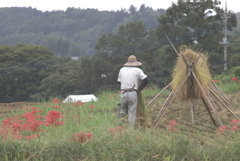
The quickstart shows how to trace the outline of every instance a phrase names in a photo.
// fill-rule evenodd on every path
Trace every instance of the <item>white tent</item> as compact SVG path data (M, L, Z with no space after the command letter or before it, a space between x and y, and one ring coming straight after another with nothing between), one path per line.
M98 100L97 97L96 98L93 94L90 94L86 95L69 95L63 102L63 103L78 102L79 101L84 102L97 101Z

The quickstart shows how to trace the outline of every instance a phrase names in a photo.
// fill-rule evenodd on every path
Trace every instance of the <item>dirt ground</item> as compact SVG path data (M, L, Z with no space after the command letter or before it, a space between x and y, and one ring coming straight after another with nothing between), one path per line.
M198 128L205 129L202 127L206 127L211 128L218 126L217 127L221 126L221 124L216 116L212 110L211 109L211 114L214 120L215 120L216 126L214 126L214 124L209 113L208 112L205 105L203 104L202 100L199 100L194 103L195 114L193 119L191 111L191 106L190 101L185 102L181 102L177 100L172 104L172 105L161 118L161 122L158 127L162 127L167 125L166 124L170 121L168 120L176 120L184 129L188 129L185 127L191 127ZM149 115L153 125L157 124L156 123L155 121L159 113L162 106L166 100L167 99L162 97L157 99L153 102L151 106L148 107ZM227 96L232 104L228 106L232 113L238 117L239 119L240 117L240 108L239 104L240 100L240 92L229 94ZM223 125L228 125L231 120L236 119L226 108L221 108L217 106L217 110L219 114L220 121L221 121Z
M13 112L17 110L22 109L24 107L26 107L31 106L36 104L36 103L20 102L15 102L13 103L0 103L0 112L1 116L6 116L8 113Z

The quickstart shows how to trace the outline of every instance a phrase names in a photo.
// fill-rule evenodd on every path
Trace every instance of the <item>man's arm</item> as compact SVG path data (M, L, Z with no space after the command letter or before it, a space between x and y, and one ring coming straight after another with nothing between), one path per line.
M148 81L147 77L142 80L142 85L138 87L139 92L140 91L145 87L148 85Z
M146 78L142 80L142 86L143 88L147 86L148 85L148 81L147 76Z

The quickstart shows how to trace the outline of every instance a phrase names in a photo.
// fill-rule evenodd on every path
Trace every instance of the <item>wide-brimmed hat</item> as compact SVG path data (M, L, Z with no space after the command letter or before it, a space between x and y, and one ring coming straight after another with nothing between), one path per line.
M126 66L140 66L143 64L140 62L138 62L136 56L132 55L128 57L128 62L123 65Z

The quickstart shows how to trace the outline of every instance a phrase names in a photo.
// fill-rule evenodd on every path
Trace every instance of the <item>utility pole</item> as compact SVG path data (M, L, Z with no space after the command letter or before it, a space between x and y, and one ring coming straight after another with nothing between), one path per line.
M222 44L224 48L224 71L228 70L227 69L227 46L229 42L228 43L227 36L227 18L228 20L227 11L227 2L225 2L225 10L223 18L224 18L223 23L224 21L224 28L223 32L224 30L224 34L223 41L221 42L218 43L221 44Z

